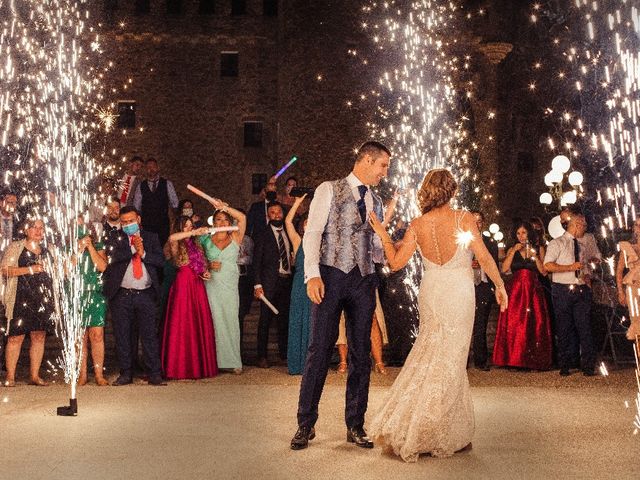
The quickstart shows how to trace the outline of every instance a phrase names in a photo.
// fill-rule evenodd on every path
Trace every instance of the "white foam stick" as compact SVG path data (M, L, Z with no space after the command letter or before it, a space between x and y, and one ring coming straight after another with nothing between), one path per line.
M215 200L215 199L197 188L189 184L188 183L187 188L187 189L191 191L197 195L205 199L206 200L211 202Z
M269 307L276 316L277 314L278 316L279 312L276 308L264 295L260 295L259 298L262 301Z
M238 231L240 227L236 226L226 226L222 227L212 227L208 230L210 230L210 234L214 234L220 232Z

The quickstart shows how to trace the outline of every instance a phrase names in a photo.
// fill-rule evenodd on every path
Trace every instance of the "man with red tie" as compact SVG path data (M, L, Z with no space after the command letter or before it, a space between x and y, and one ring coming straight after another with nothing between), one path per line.
M129 161L127 173L123 176L119 183L117 193L117 197L120 201L121 206L133 205L135 192L142 179L144 163L143 159L139 156L133 156Z
M134 206L124 206L120 212L121 230L113 230L107 236L105 242L109 263L103 275L103 292L108 301L112 316L116 345L116 350L120 367L120 376L112 385L125 385L133 382L133 363L131 343L131 329L137 326L142 340L145 364L148 371L150 385L163 385L156 321L160 285L157 272L163 265L165 259L156 233L140 230L141 218Z

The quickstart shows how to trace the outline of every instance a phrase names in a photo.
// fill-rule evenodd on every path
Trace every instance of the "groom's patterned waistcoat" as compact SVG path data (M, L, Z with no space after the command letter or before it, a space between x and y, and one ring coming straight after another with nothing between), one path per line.
M362 222L350 185L346 178L332 182L333 195L328 218L322 238L320 257L320 264L336 268L347 274L357 265L362 276L375 273L373 255L375 234L368 221ZM373 200L373 210L381 221L383 217L382 202L378 196L371 192Z

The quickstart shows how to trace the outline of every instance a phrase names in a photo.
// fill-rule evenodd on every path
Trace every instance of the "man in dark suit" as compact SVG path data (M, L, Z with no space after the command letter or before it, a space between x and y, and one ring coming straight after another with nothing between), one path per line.
M475 257L472 264L474 271L474 278L476 302L476 307L473 331L473 356L474 366L479 369L485 371L489 371L487 341L487 326L492 307L496 303L495 299L494 284L481 268ZM482 235L483 241L486 247L498 266L498 247L495 241L489 237ZM472 211L479 231L482 232L484 221L485 219L483 213L478 211Z
M258 329L258 366L262 368L268 368L267 351L269 328L272 318L277 317L279 355L281 359L285 360L287 356L288 324L291 288L292 286L291 243L283 227L283 209L280 203L274 202L269 204L267 211L269 225L255 240L253 264L254 268L254 297L259 298L263 295L276 307L280 314L275 315L266 304L262 303Z
M117 354L120 366L120 377L112 384L117 386L133 383L133 363L131 341L131 329L137 324L143 346L144 357L149 376L149 383L153 385L163 385L158 337L156 329L156 313L160 291L158 271L163 265L165 259L156 233L140 230L141 218L135 207L128 206L121 208L120 215L121 229L110 232L105 241L109 264L103 275L103 290L111 311L114 327Z
M251 205L247 214L247 229L246 234L251 237L255 241L267 228L269 220L267 212L267 208L269 204L277 201L277 193L276 180L272 177L265 187L261 195L261 200L255 202Z

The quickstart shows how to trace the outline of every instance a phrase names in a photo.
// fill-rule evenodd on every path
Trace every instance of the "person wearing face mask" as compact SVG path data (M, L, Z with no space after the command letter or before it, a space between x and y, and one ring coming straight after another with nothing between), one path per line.
M247 230L246 234L255 240L267 228L269 221L267 208L270 203L277 201L277 189L275 177L272 177L264 188L262 199L252 204L249 209L247 215Z
M86 385L88 378L87 369L89 346L90 344L96 385L105 386L109 385L108 381L103 377L105 352L104 337L104 330L106 314L106 302L101 287L101 274L107 267L106 255L103 243L96 240L97 236L96 232L86 226L84 218L79 216L77 229L79 270L83 280L83 288L81 301L83 306L83 319L85 330L83 341L82 358L78 386Z
M113 320L117 355L120 367L120 375L112 385L118 386L132 383L133 379L132 335L131 330L133 325L137 325L143 346L144 358L149 375L148 382L152 385L163 385L156 317L160 287L158 272L164 261L162 250L156 234L140 229L141 218L135 207L127 206L121 209L120 214L121 230L112 231L105 241L108 265L103 275L103 292L108 302Z
M269 327L272 321L276 318L278 333L278 349L281 360L286 360L287 356L288 328L289 312L292 283L292 244L284 227L284 214L282 206L277 201L268 205L269 226L260 235L255 238L254 257L254 296L259 299L263 294L275 307L279 312L277 316L262 301L261 306L257 340L258 366L262 368L268 368L267 350Z
M230 227L237 222L238 230L229 232L223 231L212 234L201 236L200 240L209 264L210 280L206 282L207 295L214 322L216 350L218 368L232 371L237 374L242 373L241 344L239 317L239 272L237 261L246 226L245 215L218 199L214 199L211 203L216 210L213 220L214 227Z

